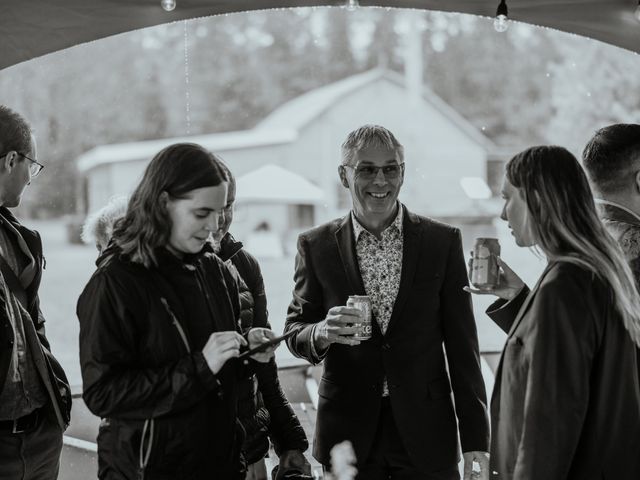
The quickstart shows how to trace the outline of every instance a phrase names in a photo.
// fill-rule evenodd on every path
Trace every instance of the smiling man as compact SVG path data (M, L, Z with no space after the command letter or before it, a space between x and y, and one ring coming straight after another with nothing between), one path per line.
M295 287L284 330L297 332L287 341L293 354L316 364L324 361L314 444L314 457L328 469L331 447L344 440L352 441L357 459L358 479L449 480L458 479L458 431L465 460L465 478L488 478L489 427L486 411L486 395L480 368L477 335L470 296L462 289L468 282L459 229L411 213L398 199L405 172L403 147L391 132L382 126L366 125L350 133L342 146L342 163L337 170L342 184L352 195L351 213L299 235L295 271ZM360 312L346 305L349 295L368 295L372 303L372 338L362 341L353 339ZM474 461L481 465L482 475L472 477L471 467Z

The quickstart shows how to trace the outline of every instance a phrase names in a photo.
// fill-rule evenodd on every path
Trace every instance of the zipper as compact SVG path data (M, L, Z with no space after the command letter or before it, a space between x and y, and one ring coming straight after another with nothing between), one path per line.
M188 353L191 353L191 348L188 341L184 330L182 326L170 307L168 302L165 297L161 297L160 299L165 309L171 318L172 323L178 332Z
M154 419L146 419L143 427L139 451L139 458L140 480L144 480L145 469L148 463L152 449L153 445L154 427ZM145 450L145 439L147 436L148 431L148 442Z

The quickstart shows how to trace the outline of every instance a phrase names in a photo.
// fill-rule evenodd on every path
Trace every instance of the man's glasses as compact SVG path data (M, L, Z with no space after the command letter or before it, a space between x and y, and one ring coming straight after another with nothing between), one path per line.
M386 179L396 179L400 177L404 169L404 163L400 164L395 163L379 167L371 165L356 165L355 167L350 165L344 165L344 167L352 168L355 172L355 176L364 180L372 180L376 178L380 170Z
M45 167L37 161L22 153L18 152L17 152L19 156L20 156L30 161L31 163L29 166L30 174L32 178L36 177L42 170ZM1 155L0 154L0 158L4 158L9 153L6 153Z

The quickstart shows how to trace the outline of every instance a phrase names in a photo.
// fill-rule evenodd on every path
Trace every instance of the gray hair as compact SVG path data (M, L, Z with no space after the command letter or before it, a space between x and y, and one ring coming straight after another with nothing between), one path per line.
M360 127L354 131L350 132L341 147L343 165L350 165L355 153L361 150L373 147L376 148L383 148L393 150L397 153L399 162L404 163L404 148L390 131L384 127L377 125L368 124Z
M128 201L128 197L124 196L117 196L111 198L107 204L94 213L87 217L82 227L81 238L86 243L93 243L97 245L107 245L111 238L116 221L123 217L126 213Z

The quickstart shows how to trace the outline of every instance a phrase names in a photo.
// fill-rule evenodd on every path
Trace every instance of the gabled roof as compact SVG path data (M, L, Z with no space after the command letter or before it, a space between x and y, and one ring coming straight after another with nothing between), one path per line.
M334 105L341 99L360 89L375 82L387 80L401 88L405 88L404 76L386 69L377 68L366 72L348 77L330 84L317 88L289 101L277 108L263 120L256 125L255 130L261 130L291 128L299 132L306 126ZM423 99L454 124L471 139L487 149L494 149L494 143L434 92L426 86L422 86Z
M78 168L81 172L89 170L99 165L126 161L149 160L163 148L172 144L184 142L196 143L216 153L246 148L252 148L290 143L297 138L297 132L289 129L262 131L253 130L218 133L193 136L177 137L154 140L105 145L96 147L79 156L77 162Z
M345 97L373 83L383 81L391 82L401 88L405 88L404 76L386 69L378 68L352 76L312 90L281 105L250 130L171 138L98 146L81 155L78 159L77 164L80 171L87 171L99 165L127 161L150 159L163 148L173 143L184 142L198 143L210 150L217 152L291 143L296 139L301 130ZM444 116L473 141L490 151L494 150L494 144L467 120L431 90L424 85L422 91L424 100Z

